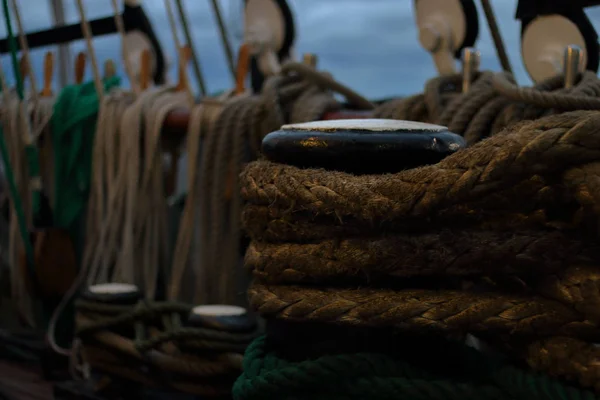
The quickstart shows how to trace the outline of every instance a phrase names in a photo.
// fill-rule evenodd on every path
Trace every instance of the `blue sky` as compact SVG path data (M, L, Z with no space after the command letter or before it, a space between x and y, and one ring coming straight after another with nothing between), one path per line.
M337 79L371 98L377 98L414 93L421 90L425 81L436 74L431 58L418 44L411 0L288 0L295 16L297 29L296 47L299 54L309 51L318 55L320 68L330 71ZM209 90L213 92L233 86L213 15L208 0L184 0L192 27L197 49ZM514 16L517 0L492 0L517 78L523 84L530 82L521 63L519 40L520 27ZM172 60L177 60L164 6L164 0L144 0L143 4L155 28L168 57ZM25 28L30 31L48 28L53 24L47 0L20 0ZM500 69L487 26L480 8L480 34L477 46L482 51L482 68L495 70ZM234 44L239 44L242 29L239 8L242 0L220 0ZM109 58L119 61L119 42L116 36L100 38L94 41L97 55L101 62ZM89 19L109 15L112 9L110 0L85 0L85 4ZM68 22L74 23L79 21L74 0L64 0ZM44 53L51 49L45 48L32 52L36 74L41 81L41 63ZM600 26L600 7L587 10L594 25ZM72 57L84 48L83 41L72 44ZM12 80L7 57L2 57L2 66ZM0 36L6 36L4 24L0 23Z

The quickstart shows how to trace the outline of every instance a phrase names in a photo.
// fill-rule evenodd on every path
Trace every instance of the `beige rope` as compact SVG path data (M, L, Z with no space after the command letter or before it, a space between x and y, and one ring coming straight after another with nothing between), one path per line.
M183 92L167 92L156 100L147 111L145 117L145 123L146 131L144 137L144 163L142 167L141 194L148 201L139 207L138 228L143 234L141 246L143 250L141 263L144 267L144 280L145 294L147 298L154 298L158 276L165 278L165 269L167 265L168 249L168 243L166 239L167 225L167 206L164 191L163 159L160 144L160 137L166 116L175 109L188 106L188 95Z
M130 58L128 57L129 51L125 37L126 35L124 23L121 11L119 8L117 0L111 0L112 2L113 9L116 26L121 40L121 57L125 66L125 70L133 92L139 96L140 88L135 78L135 73L132 66Z
M29 50L28 43L25 36L25 31L22 22L20 10L16 0L11 0L11 4L14 11L16 21L19 32L18 37L25 61L28 66L27 71L30 79L31 85L31 96L34 102L37 102L39 96L38 93L36 78L32 67L30 54Z
M143 153L140 152L140 144L142 140L143 116L154 101L170 89L166 87L154 88L141 92L135 102L128 106L124 112L120 122L120 130L122 137L120 152L123 178L125 182L121 200L123 208L123 224L121 232L121 246L116 258L115 267L112 277L112 281L139 284L143 273L139 252L137 222L137 212L140 202L144 200L140 193L141 174L140 169Z
M198 162L203 131L206 125L205 120L205 116L206 108L204 104L200 104L192 108L188 127L187 138L187 159L188 163L187 168L187 194L184 209L180 219L180 225L178 233L172 261L170 282L168 290L168 300L177 300L180 296L180 284L186 268L191 250L193 232L197 209L196 199L197 195L197 180Z

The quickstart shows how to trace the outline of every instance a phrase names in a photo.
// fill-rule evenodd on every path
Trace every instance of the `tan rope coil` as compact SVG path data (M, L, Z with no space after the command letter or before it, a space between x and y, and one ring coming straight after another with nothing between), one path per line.
M528 350L514 353L526 359L532 367L554 375L578 380L583 386L597 386L600 371L588 343L600 339L600 284L597 222L600 209L600 112L592 111L559 112L564 109L597 108L599 80L586 73L574 89L561 90L561 79L554 78L531 90L516 89L509 76L481 73L468 94L458 94L458 76L430 80L424 94L386 104L375 111L379 117L396 117L448 124L450 130L464 135L472 146L435 164L391 174L358 176L341 172L299 168L262 160L249 164L241 176L245 226L253 240L246 255L246 264L253 269L256 280L249 291L252 306L266 316L288 320L322 322L354 326L392 326L413 331L436 331L444 334L471 333L516 347L527 342ZM586 352L566 362L577 348Z

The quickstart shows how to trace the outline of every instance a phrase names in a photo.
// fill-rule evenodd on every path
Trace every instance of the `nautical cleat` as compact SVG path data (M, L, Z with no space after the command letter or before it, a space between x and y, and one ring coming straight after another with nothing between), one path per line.
M253 55L250 62L252 91L256 93L260 92L266 76L276 73L277 66L283 61L290 58L295 39L295 29L293 16L290 7L285 0L246 0L244 14L244 40L251 45Z
M516 18L521 20L521 55L526 69L533 81L539 82L562 73L564 68L564 51L569 46L576 46L582 50L582 59L579 67L581 72L586 70L596 72L598 71L600 59L600 47L596 30L585 13L584 8L593 5L599 5L599 1L542 0L534 2L530 1L520 1L517 7Z
M141 298L141 292L136 285L123 283L107 283L101 284L93 285L84 290L81 297L86 300L107 304L122 305L135 305Z
M304 168L322 168L347 172L355 174L372 174L391 173L406 169L437 163L444 158L466 147L466 141L459 135L449 132L447 128L442 126L418 122L380 119L347 119L322 121L285 125L279 130L268 134L262 141L262 153L271 161L288 164Z
M477 10L473 0L414 0L414 12L419 34L419 41L422 47L432 55L436 68L441 76L451 75L457 73L456 63L461 57L463 49L474 46L479 34L479 27Z
M188 326L199 328L206 328L235 333L244 332L250 332L256 330L256 321L248 315L247 310L242 307L231 305L202 305L194 307L190 313L187 322Z

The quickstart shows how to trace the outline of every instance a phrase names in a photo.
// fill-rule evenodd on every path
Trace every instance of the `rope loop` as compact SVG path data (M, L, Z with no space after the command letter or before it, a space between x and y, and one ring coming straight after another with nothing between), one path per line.
M283 64L282 67L282 73L285 74L290 72L294 72L311 81L321 87L343 95L351 105L356 107L359 109L370 110L376 107L368 100L348 87L336 81L328 74L322 73L311 67L301 63L289 61Z

